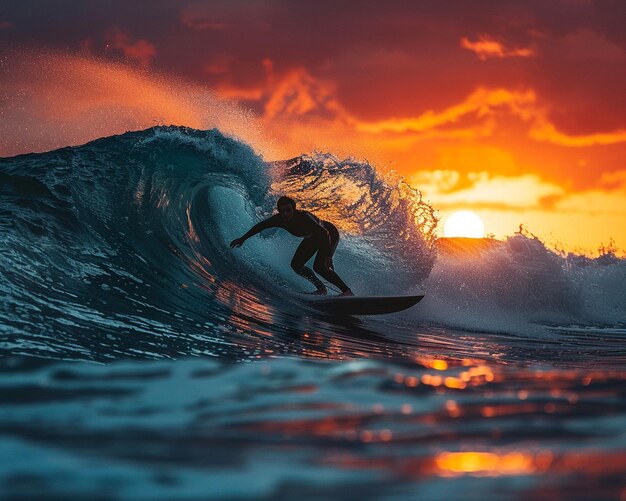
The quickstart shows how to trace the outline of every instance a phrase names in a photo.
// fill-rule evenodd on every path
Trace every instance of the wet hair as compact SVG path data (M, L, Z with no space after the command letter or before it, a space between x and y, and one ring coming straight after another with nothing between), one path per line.
M294 211L296 210L296 202L291 198L286 196L282 196L278 199L277 204L277 208L281 206L282 205L286 205L288 204L292 206Z

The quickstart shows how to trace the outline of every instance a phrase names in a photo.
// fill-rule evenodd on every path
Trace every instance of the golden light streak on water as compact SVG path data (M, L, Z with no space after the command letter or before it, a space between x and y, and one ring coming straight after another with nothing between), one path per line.
M512 452L501 455L495 453L479 452L445 452L435 456L435 463L441 475L448 476L467 474L500 475L517 475L530 474L534 472L536 468L533 455L525 452Z
M416 361L425 367L434 369L442 371L447 370L449 366L447 361L439 359L418 358Z

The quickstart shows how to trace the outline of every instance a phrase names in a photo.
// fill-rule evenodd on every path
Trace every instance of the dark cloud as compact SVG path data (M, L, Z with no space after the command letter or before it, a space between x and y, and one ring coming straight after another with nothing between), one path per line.
M202 1L163 0L90 2L79 0L5 2L2 16L12 29L0 29L0 45L31 46L81 51L112 59L129 58L155 69L213 87L226 96L239 98L261 113L303 108L305 101L319 102L310 89L324 89L322 102L333 101L333 108L359 121L374 121L417 117L426 112L438 113L463 102L479 88L518 91L532 90L536 95L536 105L560 134L585 135L626 129L626 101L622 98L626 82L626 36L623 27L626 3L618 0L503 0L399 1L376 2L359 0L333 1L224 0ZM292 92L299 106L276 106L278 100ZM328 105L315 108L327 116ZM495 45L480 46L481 41ZM552 132L552 140L561 140ZM293 89L284 87L292 81Z

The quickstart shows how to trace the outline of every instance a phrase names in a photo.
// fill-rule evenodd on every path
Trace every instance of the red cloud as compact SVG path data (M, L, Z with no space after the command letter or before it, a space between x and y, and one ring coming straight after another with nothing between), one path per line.
M12 27L12 24L9 22L4 20L0 20L0 29L7 29Z
M272 61L266 58L261 63L266 75L265 80L252 87L238 87L228 83L222 83L217 86L218 93L223 97L259 102L263 107L265 117L271 119L279 117L300 116L334 119L348 116L336 98L336 91L334 83L316 78L309 73L305 68L297 67L279 74L274 73L274 65Z
M480 35L477 41L473 42L466 37L463 37L460 41L460 45L461 47L475 52L480 60L485 60L490 57L504 58L511 57L530 57L535 55L534 51L529 48L508 48L498 41L486 35Z
M109 29L108 37L110 45L116 49L120 49L127 58L136 60L145 66L149 65L151 61L156 55L157 51L154 45L148 41L143 39L132 41L130 35L118 28Z
M270 118L280 115L306 115L313 112L317 113L334 115L342 111L334 96L336 91L331 83L321 81L314 78L304 69L296 69L285 75L272 90L271 95L265 105L265 114Z

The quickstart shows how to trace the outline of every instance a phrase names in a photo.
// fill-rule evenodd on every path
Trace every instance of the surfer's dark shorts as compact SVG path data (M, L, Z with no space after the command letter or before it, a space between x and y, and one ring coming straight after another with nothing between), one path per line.
M302 268L311 257L316 253L315 266L316 268L322 265L326 257L332 257L335 251L339 241L339 233L336 227L331 223L323 221L322 225L329 231L330 247L330 254L320 250L322 246L318 239L311 237L304 238L296 250L292 260L291 265L294 270L298 270Z

